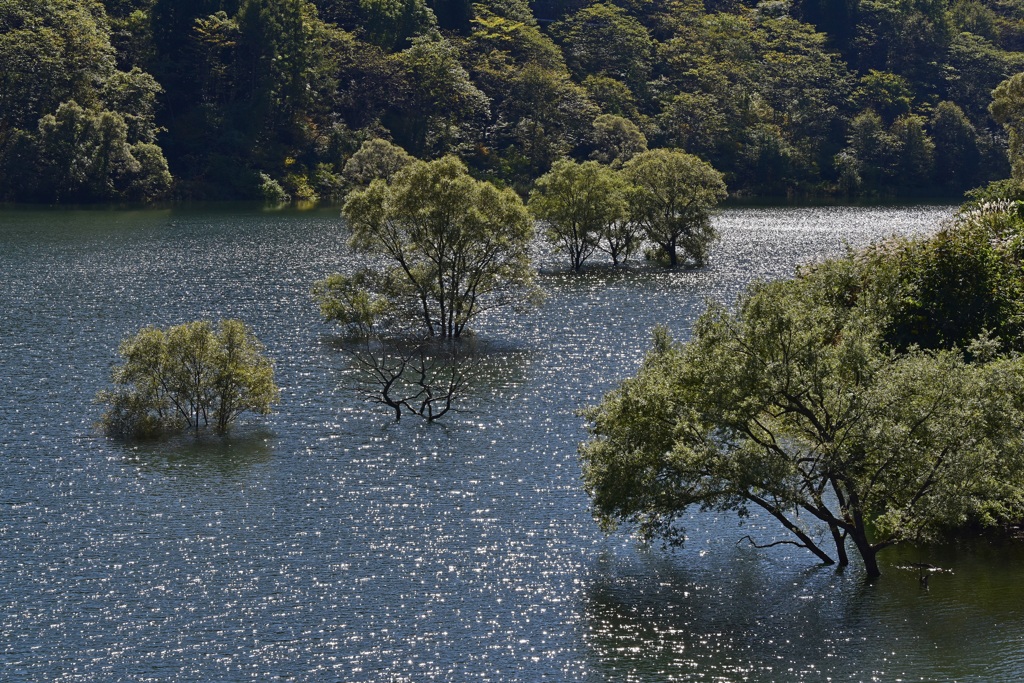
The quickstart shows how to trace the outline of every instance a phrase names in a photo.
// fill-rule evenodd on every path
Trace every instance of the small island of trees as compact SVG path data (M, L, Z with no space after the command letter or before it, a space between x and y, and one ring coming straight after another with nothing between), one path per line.
M263 347L249 328L239 320L222 320L215 326L207 321L185 323L168 328L148 327L122 341L118 351L124 362L111 372L114 389L101 391L96 399L107 406L100 423L108 434L121 437L148 437L184 430L199 433L201 429L211 427L219 434L224 434L240 414L248 412L266 415L279 399L279 390L274 381L273 363L265 357Z

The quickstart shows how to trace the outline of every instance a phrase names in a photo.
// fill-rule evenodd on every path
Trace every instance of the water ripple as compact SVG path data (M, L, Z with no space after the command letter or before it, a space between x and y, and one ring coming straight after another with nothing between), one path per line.
M13 211L0 214L3 325L0 336L0 668L8 681L345 681L1018 680L1024 671L1021 610L1019 558L962 556L945 558L957 572L935 578L925 594L913 574L892 569L882 583L867 588L858 572L821 569L792 549L758 551L735 542L749 532L769 538L775 529L763 520L695 513L686 523L692 538L681 552L638 548L622 534L606 538L594 527L580 484L574 446L584 435L575 412L637 368L656 322L684 338L708 298L730 303L751 279L787 276L799 262L826 257L892 233L927 233L951 213L950 207L729 209L715 219L723 237L705 269L669 273L640 264L619 271L601 265L571 275L544 249L541 281L549 299L534 313L493 315L477 327L486 348L463 412L442 424L394 423L351 391L330 328L319 322L308 292L315 279L357 265L335 213L187 210L130 213ZM93 430L100 408L90 402L116 360L116 342L142 326L230 316L250 322L276 360L284 401L269 420L240 425L230 438L176 438L130 446L107 440Z

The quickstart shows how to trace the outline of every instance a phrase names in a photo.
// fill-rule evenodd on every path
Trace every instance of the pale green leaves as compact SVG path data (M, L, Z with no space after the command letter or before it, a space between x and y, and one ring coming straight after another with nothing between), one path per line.
M884 341L895 305L878 299L881 292L895 292L888 263L901 253L878 251L863 260L851 257L823 264L789 281L755 285L743 296L734 313L713 306L697 323L689 343L675 344L660 330L641 370L586 413L593 437L580 448L586 486L593 499L595 515L606 529L621 521L636 523L642 535L679 539L675 520L690 505L743 512L750 506L762 507L823 561L846 563L846 540L852 540L870 575L878 574L877 551L897 543L932 539L951 531L1020 519L1024 497L1024 360L999 356L999 342L987 335L970 345L974 362L967 362L960 350L889 350ZM835 561L812 539L808 519L830 531L836 547Z
M352 276L333 274L315 283L312 290L313 297L319 303L322 316L327 320L333 321L339 324L354 336L365 337L370 336L376 328L388 325L390 315L396 313L397 303L381 295L374 293L374 289L386 289L375 281L373 272L361 271Z
M678 150L654 149L640 154L632 158L622 169L631 186L628 195L631 217L645 232L648 239L660 246L670 266L675 267L684 259L690 258L699 265L705 261L716 234L710 222L710 212L727 194L723 176L709 164L697 157Z
M273 364L264 355L264 349L248 327L236 320L221 320L217 326L205 321L187 323L165 329L149 327L124 340L118 349L124 363L112 371L113 390L99 392L98 400L109 405L101 421L108 433L123 436L147 436L167 431L190 429L197 431L210 425L223 434L240 414L247 411L266 415L280 396L273 377Z
M532 289L533 272L527 251L534 229L521 199L510 190L501 190L469 176L464 165L452 156L431 162L414 161L397 171L390 182L375 180L367 188L351 193L342 211L352 231L350 244L358 251L382 256L387 265L383 271L360 273L343 285L341 279L316 285L324 315L347 324L374 325L385 311L401 310L391 318L399 326L414 320L425 334L446 338L461 336L471 321L488 309L527 299Z
M546 238L568 256L573 270L579 271L586 260L598 249L608 253L616 265L627 260L645 238L656 245L667 264L674 267L687 260L702 266L717 235L710 222L711 210L727 195L721 173L697 157L678 150L666 149L642 151L646 144L641 136L614 149L617 162L609 166L592 161L577 163L570 160L557 161L536 183L529 204L532 213L546 224ZM614 116L600 116L595 122L596 127L617 125L625 120ZM616 169L622 159L629 159L620 170Z
M594 161L585 162L581 164L568 160L562 160L555 163L550 171L538 180L530 196L529 208L536 217L545 222L547 239L568 256L573 270L579 271L586 260L605 241L615 241L617 226L626 220L625 183L617 172ZM624 244L621 250L628 257L628 247ZM617 251L616 256L623 255Z

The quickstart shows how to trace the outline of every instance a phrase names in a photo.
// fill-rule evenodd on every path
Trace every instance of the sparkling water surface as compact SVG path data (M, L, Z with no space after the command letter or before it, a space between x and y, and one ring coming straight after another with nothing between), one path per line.
M534 313L493 315L476 326L482 358L460 412L431 425L410 418L397 423L354 390L334 329L320 322L308 292L315 279L356 265L336 212L268 212L248 207L154 211L0 211L0 580L0 681L1017 681L1024 677L1024 557L1016 548L932 549L926 559L951 569L922 590L916 574L896 566L917 555L883 554L885 577L869 586L858 567L837 573L795 547L756 550L739 539L748 534L769 543L778 531L768 520L694 512L687 521L689 539L684 549L641 548L624 531L607 537L596 528L580 485L575 445L586 436L577 411L635 371L657 323L683 338L709 298L729 302L752 279L786 277L798 265L894 234L928 234L952 214L952 206L726 209L715 219L723 237L705 270L666 272L638 264L622 271L599 265L574 276L542 249L540 282L548 297ZM102 409L91 399L108 381L119 340L145 326L236 316L252 325L276 363L283 401L273 416L240 424L229 437L184 437L130 444L106 439L93 427Z

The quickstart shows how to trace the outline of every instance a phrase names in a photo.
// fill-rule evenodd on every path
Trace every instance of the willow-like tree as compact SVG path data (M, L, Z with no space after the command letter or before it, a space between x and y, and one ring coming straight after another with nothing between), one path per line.
M993 99L989 109L992 116L996 121L1004 126L1009 140L1009 155L1012 167L1013 179L1019 182L1024 181L1024 73L1018 73L999 84L997 88L992 92Z
M350 243L356 251L382 257L387 266L379 270L362 270L350 276L332 275L313 288L326 318L368 330L386 324L417 327L431 337L459 338L478 315L494 307L527 301L533 293L533 272L528 251L534 228L521 198L509 189L501 190L486 182L472 179L461 161L451 156L430 162L415 161L395 173L390 182L377 178L367 188L351 192L342 210L352 232Z
M349 158L344 167L343 174L347 181L356 185L367 185L373 180L379 178L387 182L400 170L412 162L414 158L399 146L379 138L374 138L364 142L356 152Z
M706 259L710 248L717 236L710 219L711 212L727 194L723 176L709 164L693 155L675 149L655 149L637 155L624 165L623 172L631 186L627 193L630 217L645 233L647 238L659 246L669 266L675 268L683 260L690 259L700 266Z
M240 414L247 411L266 415L279 398L279 391L274 381L273 364L264 354L264 348L245 324L237 320L222 320L216 327L208 321L190 322L165 329L148 327L121 342L119 352L124 362L111 373L115 389L100 391L98 401L109 406L100 422L109 434L124 436L148 436L162 432L188 429L198 432L201 428L212 425L218 433L224 433Z
M933 540L948 532L1014 520L1021 514L1021 493L1024 488L1024 364L1019 357L994 357L991 338L973 343L968 364L960 350L890 352L882 342L884 321L871 302L879 292L866 288L855 258L824 264L796 280L757 285L745 294L734 313L715 306L699 320L689 343L674 343L662 329L640 370L587 412L593 438L581 446L585 482L600 522L609 529L621 522L635 523L644 536L682 540L677 520L689 507L746 513L761 508L792 535L764 545L790 543L807 549L826 564L848 564L847 544L852 542L870 577L880 575L877 553L899 543Z
M602 237L613 232L617 224L623 222L626 213L625 186L616 171L595 161L579 163L569 160L562 160L555 163L550 171L538 180L530 196L529 207L532 213L546 224L545 238L567 256L574 271L579 271L586 260L599 247Z

